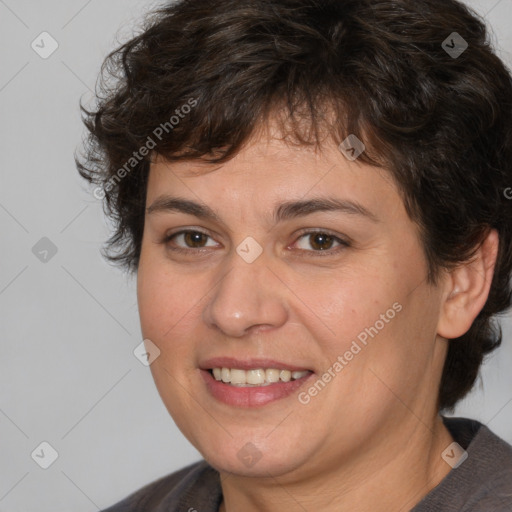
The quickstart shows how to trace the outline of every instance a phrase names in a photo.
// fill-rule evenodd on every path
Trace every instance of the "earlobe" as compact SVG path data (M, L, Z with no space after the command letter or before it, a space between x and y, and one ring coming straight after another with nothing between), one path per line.
M484 306L487 300L494 273L499 244L499 238L496 230L492 228L471 260L446 273L445 280L446 285L441 306L438 327L438 335L447 339L459 338L469 330L473 322Z

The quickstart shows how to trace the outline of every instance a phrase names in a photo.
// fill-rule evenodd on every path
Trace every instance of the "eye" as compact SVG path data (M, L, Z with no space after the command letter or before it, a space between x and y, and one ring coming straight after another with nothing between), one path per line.
M302 234L298 240L304 239L304 243L299 248L307 252L325 253L327 254L318 254L319 256L330 255L336 253L345 248L350 246L349 242L327 232L318 230L320 231L309 231ZM335 243L339 243L338 248L332 250L332 248ZM308 249L308 245L314 249L312 251Z
M201 231L195 230L184 230L166 236L162 242L168 245L171 250L179 252L189 252L195 249L201 249L209 246L203 244L212 237ZM185 244L180 246L175 245L178 241Z
M351 246L349 242L339 237L324 231L323 230L303 232L295 243L299 245L300 252L319 253L314 256L328 256L339 252L345 248ZM208 234L198 230L184 230L165 236L162 242L167 245L169 249L175 252L189 253L209 247L215 247L213 240ZM334 244L338 244L337 248L332 249ZM209 240L213 243L207 246ZM307 246L313 247L311 251ZM305 241L299 243L302 238Z

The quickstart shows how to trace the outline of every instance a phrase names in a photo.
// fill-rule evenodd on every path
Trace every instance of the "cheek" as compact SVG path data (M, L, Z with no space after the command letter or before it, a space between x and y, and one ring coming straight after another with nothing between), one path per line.
M164 265L141 259L137 280L137 292L140 321L143 337L150 340L157 345L160 351L160 355L150 367L157 388L170 413L181 406L178 391L180 386L177 382L184 383L192 375L193 365L189 353L195 348L192 342L195 322L193 318L197 313L193 306L199 306L199 297L195 286L190 283L191 277L175 274L170 274Z
M166 299L164 293L165 287L162 280L157 279L158 271L151 262L141 258L138 271L137 280L137 299L140 319L144 337L152 338L162 327L157 325L167 319L162 313L166 306L164 304Z
M320 330L317 331L331 357L341 354L350 349L353 340L360 340L364 347L364 342L372 336L389 329L389 324L393 322L399 306L392 307L399 296L395 288L385 281L381 267L380 273L374 273L369 270L350 273L346 272L307 284L303 284L303 289L296 294L302 297L308 297L301 306L305 314L312 311L316 314L312 321L317 323Z
M309 320L311 333L317 332L316 339L323 363L322 371L329 374L324 376L329 380L333 376L329 391L324 395L333 407L341 403L350 408L356 407L361 409L361 414L372 416L394 405L397 399L390 389L399 395L405 392L404 398L411 399L409 391L414 392L422 368L429 359L427 344L422 342L429 334L417 324L425 321L421 311L428 316L420 290L411 294L411 288L404 277L392 272L384 274L382 265L379 269L372 269L352 275L346 273L335 284L319 281L308 304L319 317ZM314 321L318 328L311 330ZM301 306L306 314L307 307Z
M187 289L183 285L179 276L171 275L166 271L165 267L149 259L141 260L139 267L137 283L137 293L139 312L142 330L145 337L152 338L162 341L171 333L173 328L190 308L186 294Z

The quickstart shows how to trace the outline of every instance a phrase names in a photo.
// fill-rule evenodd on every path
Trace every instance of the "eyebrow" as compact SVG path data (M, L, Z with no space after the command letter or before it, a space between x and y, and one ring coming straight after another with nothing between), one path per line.
M284 202L277 207L273 214L273 219L276 224L285 220L291 219L308 215L318 212L338 212L353 215L357 215L368 219L375 223L379 222L378 217L372 212L358 202L349 200L329 197L319 197L308 200ZM222 224L222 221L215 211L208 206L191 200L177 197L165 196L159 196L146 210L148 215L159 212L179 212L195 216L202 219L215 221Z

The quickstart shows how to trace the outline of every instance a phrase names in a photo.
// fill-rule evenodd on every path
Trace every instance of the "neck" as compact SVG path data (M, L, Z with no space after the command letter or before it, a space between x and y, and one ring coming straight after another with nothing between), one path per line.
M412 423L405 433L401 432L400 437L389 435L389 443L350 461L342 461L338 466L305 478L297 478L298 470L294 476L286 475L264 478L247 477L221 473L222 488L224 500L218 512L234 512L241 510L248 512L276 512L284 509L288 511L321 510L325 512L363 512L369 510L376 512L387 512L391 510L410 510L448 474L451 468L441 457L442 452L454 441L438 415L429 427L420 422Z

